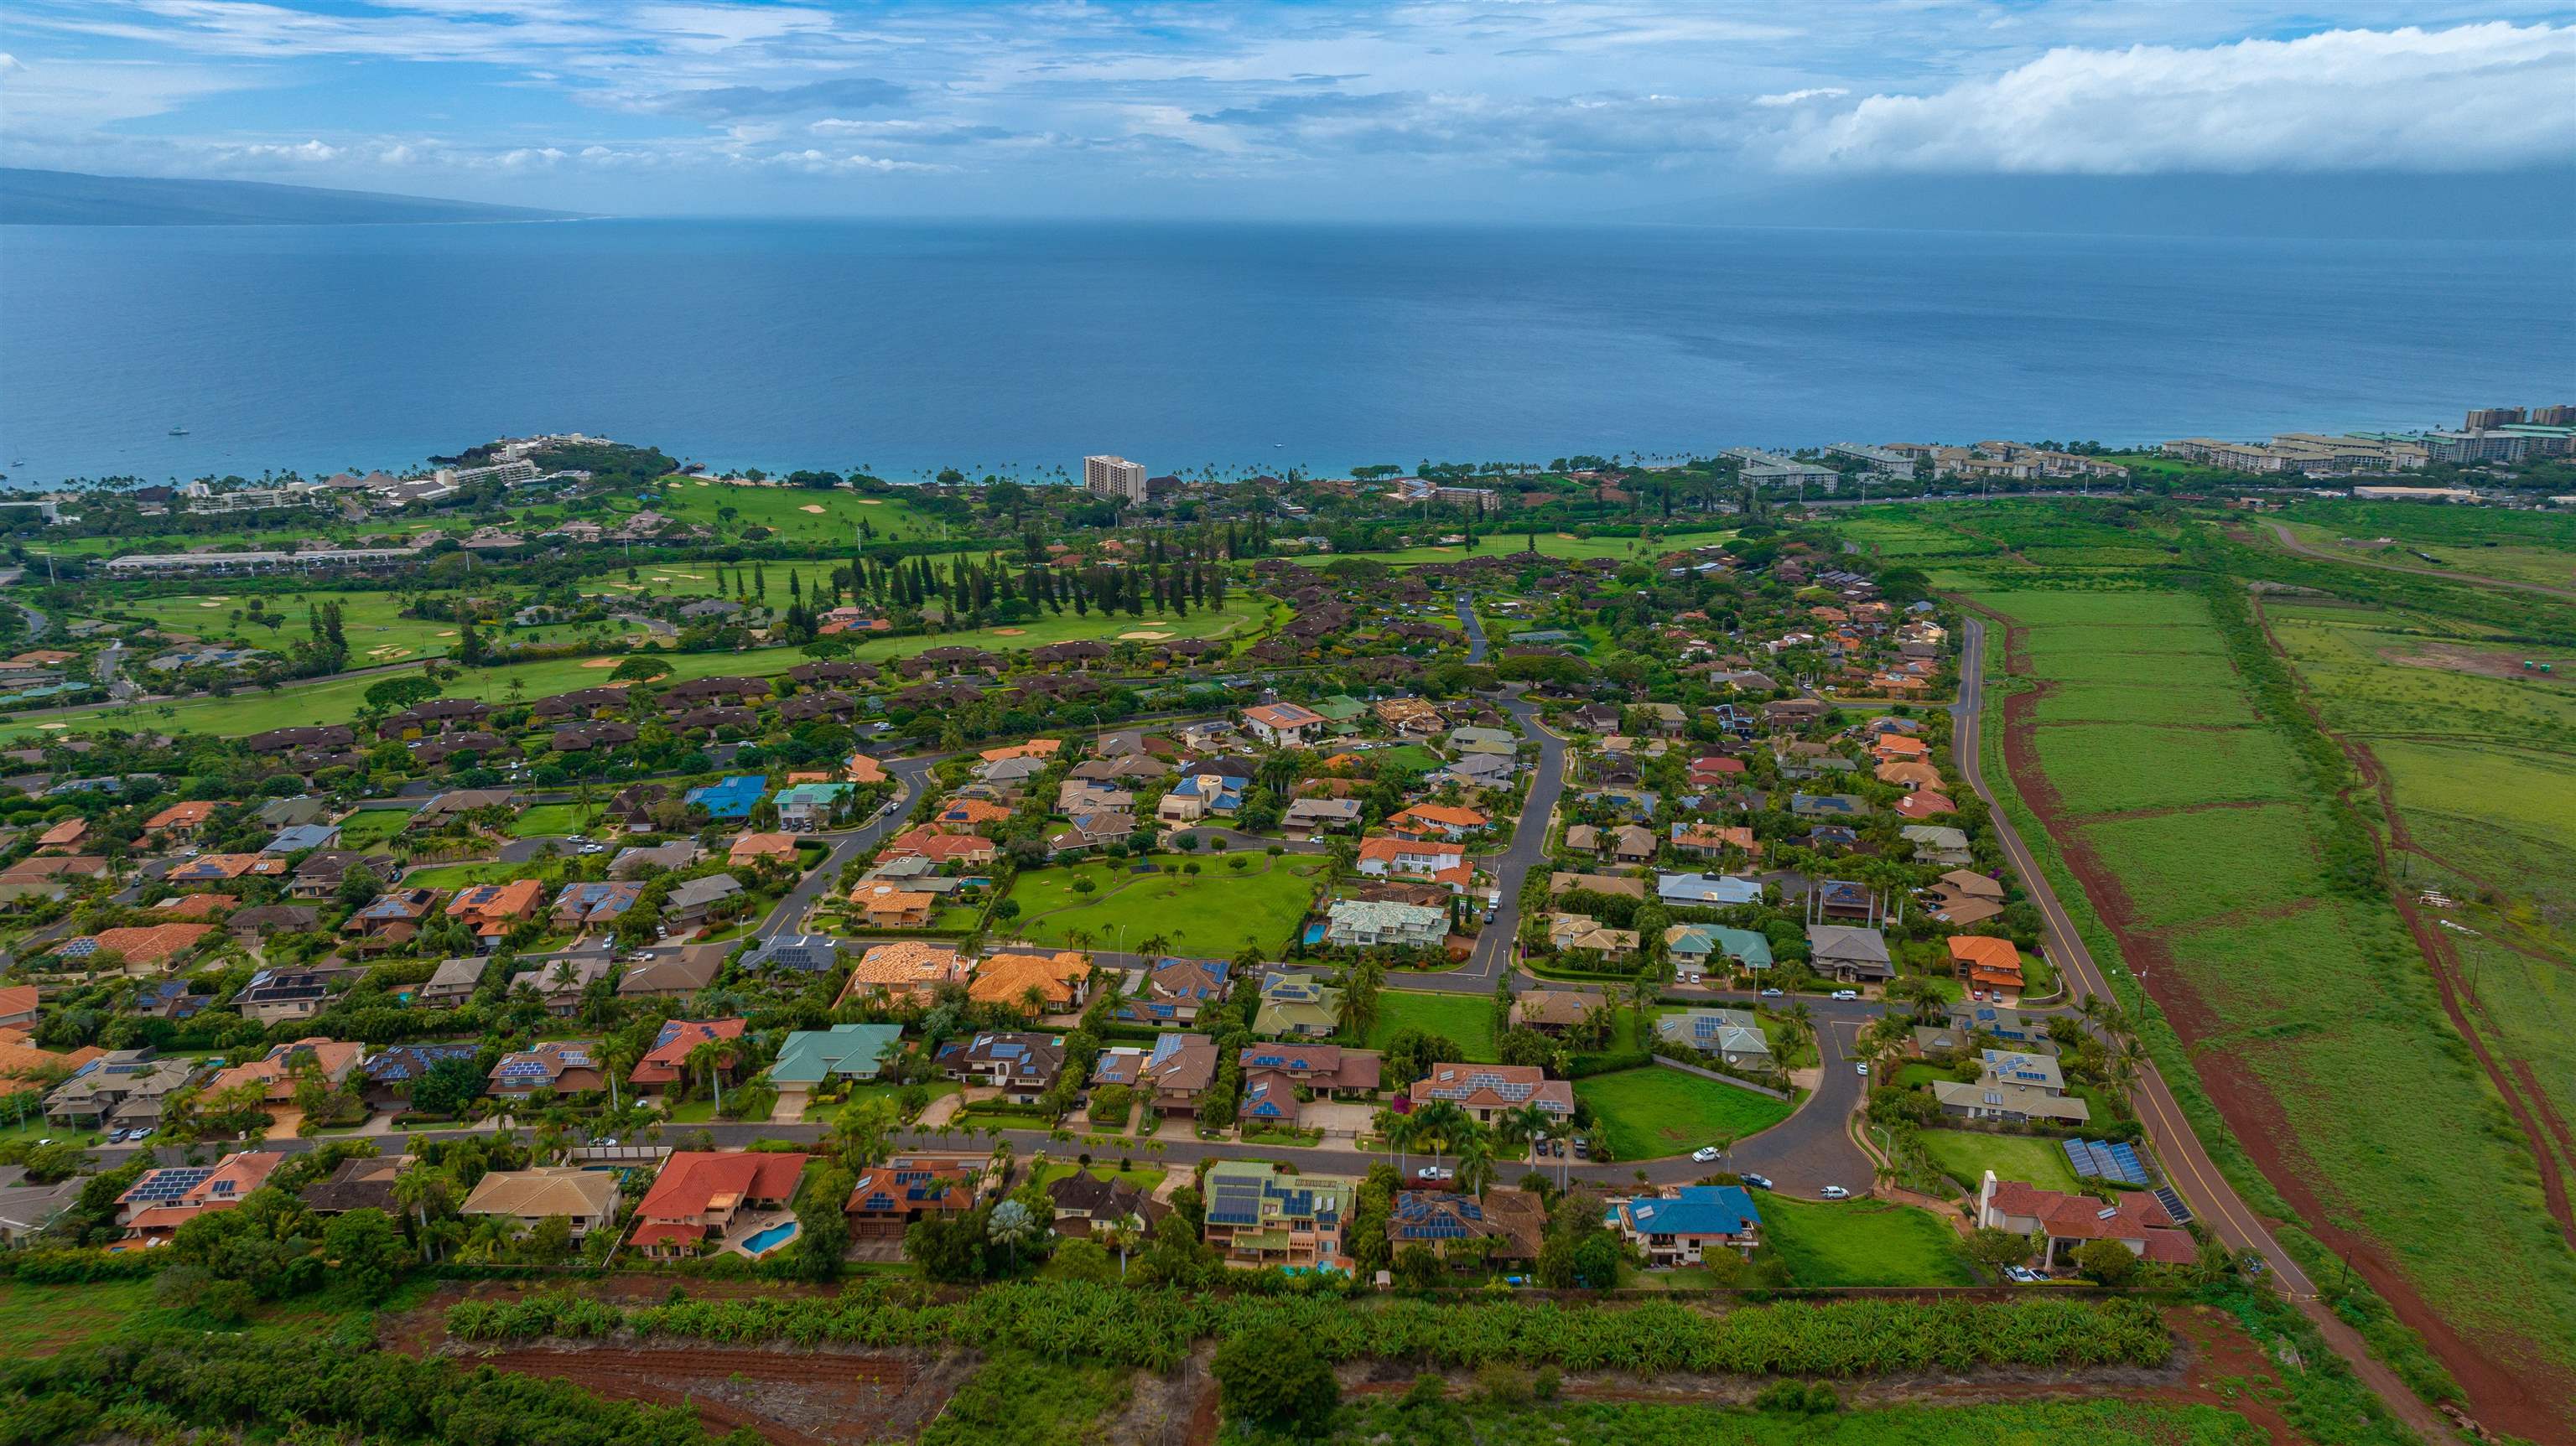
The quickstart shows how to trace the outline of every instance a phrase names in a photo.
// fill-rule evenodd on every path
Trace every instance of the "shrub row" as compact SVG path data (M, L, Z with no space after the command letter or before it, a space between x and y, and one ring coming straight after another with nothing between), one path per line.
M2160 1366L2171 1352L2171 1338L2153 1306L2132 1299L1914 1300L1865 1299L1747 1306L1715 1314L1668 1302L1616 1307L1519 1300L1346 1302L1323 1295L1221 1296L1059 1281L990 1286L956 1303L937 1303L902 1285L862 1284L833 1299L750 1298L626 1307L560 1294L455 1304L446 1315L449 1332L466 1341L489 1342L552 1335L593 1339L623 1333L730 1343L766 1341L1025 1351L1056 1359L1170 1370L1185 1359L1194 1341L1280 1324L1313 1341L1331 1359L1407 1360L1451 1368L1501 1363L1537 1368L1844 1376L1986 1366Z

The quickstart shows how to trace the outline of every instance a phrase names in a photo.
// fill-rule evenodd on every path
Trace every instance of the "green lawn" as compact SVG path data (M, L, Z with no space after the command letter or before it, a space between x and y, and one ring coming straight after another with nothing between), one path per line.
M1239 852L1195 860L1202 870L1194 876L1181 871L1183 860L1160 856L1157 873L1134 874L1130 863L1106 860L1019 874L1010 896L1020 904L1020 914L1006 927L1035 943L1138 951L1149 938L1161 937L1166 954L1230 959L1248 945L1268 955L1280 952L1310 908L1324 861L1292 855L1274 856ZM1091 882L1095 891L1087 896L1074 890L1076 880ZM1241 872L1228 866L1232 857L1250 860Z
M1368 1047L1382 1049L1398 1033L1407 1027L1448 1039L1461 1047L1462 1062L1483 1063L1499 1060L1494 1029L1494 1005L1490 995L1479 993L1440 993L1382 990L1377 997L1378 1013L1368 1037Z
M1105 1181L1116 1180L1149 1192L1159 1186L1167 1172L1157 1165L1121 1170L1112 1165L1094 1164L1084 1171L1095 1179ZM1066 1178L1083 1168L1076 1161L1058 1160L1038 1168L1031 1175L1028 1183L1042 1189L1055 1180Z
M341 848L364 850L383 844L400 834L413 818L413 810L405 808L385 808L381 809L362 809L354 812L338 824Z
M1992 1169L2001 1181L2021 1181L2049 1189L2073 1192L2079 1185L2058 1141L2050 1138L1988 1134L1976 1131L1923 1130L1919 1137L1936 1165L1970 1192L1977 1190L1984 1170Z
M535 805L524 808L512 820L506 832L513 838L529 838L566 835L586 830L598 821L599 806L568 803Z
M1407 743L1391 749L1373 750L1371 755L1383 764L1398 768L1428 772L1440 768L1445 760L1421 744Z
M732 537L746 523L766 527L786 542L850 544L859 540L858 523L867 522L869 543L938 539L942 526L900 497L866 497L851 491L732 485L701 479L673 477L651 508L683 522L704 524ZM812 573L829 569L829 563L809 563L807 583L815 581ZM779 575L796 564L769 564L768 571ZM713 564L688 566L686 571L713 573ZM784 587L784 576L772 576L773 587Z
M310 634L307 607L327 600L340 604L352 667L407 661L446 654L458 634L453 622L399 617L400 598L389 592L301 592L291 595L212 592L114 602L106 610L147 619L164 631L280 652ZM255 599L263 606L260 616L281 620L276 628L254 619L247 606Z
M1959 1250L1957 1234L1944 1222L1922 1209L1869 1200L1817 1203L1765 1193L1756 1201L1764 1223L1765 1246L1783 1258L1795 1284L1803 1286L1916 1286L1973 1284L1975 1279ZM1854 1181L1853 1188L1865 1187L1868 1181Z
M455 889L477 884L506 882L521 878L546 876L552 870L560 867L560 861L533 860L522 865L495 861L422 866L411 871L401 881L404 885L445 889Z
M1725 1135L1739 1141L1779 1123L1793 1113L1796 1105L1675 1069L1651 1065L1577 1080L1574 1085L1576 1097L1590 1107L1619 1162L1684 1155Z
M889 1083L851 1086L842 1108L845 1110L864 1101L879 1099L894 1103L903 1086ZM940 1098L960 1092L961 1087L957 1082L942 1080L924 1083L928 1098L924 1107Z

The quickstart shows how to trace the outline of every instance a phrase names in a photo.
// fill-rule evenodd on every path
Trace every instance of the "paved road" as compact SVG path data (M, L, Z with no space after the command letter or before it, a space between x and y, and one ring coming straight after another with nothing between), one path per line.
M805 915L825 893L836 888L844 865L873 851L881 841L904 828L909 811L943 754L895 758L882 761L897 790L882 811L867 823L855 829L816 835L831 841L831 850L821 865L807 873L754 930L751 937L759 942L797 931Z
M2437 579L2502 589L2534 592L2563 598L2576 599L2575 588L2461 572L2439 567L2423 566L2329 552L2314 547L2297 538L2284 524L2266 523L2267 527L2284 549L2305 557L2347 565L2423 576Z
M2232 1248L2259 1251L2277 1283L2393 1411L2431 1439L2449 1439L2449 1423L2417 1398L2392 1371L2370 1354L2364 1341L2318 1298L2316 1286L2221 1175L2153 1062L2145 1064L2131 1098L2170 1182L2189 1201L2203 1223ZM1964 619L1960 698L1952 705L1954 761L1974 792L1992 808L1992 828L2041 917L2047 958L2067 977L2071 997L2116 998L2066 912L1982 777L1978 757L1985 623L1971 614Z

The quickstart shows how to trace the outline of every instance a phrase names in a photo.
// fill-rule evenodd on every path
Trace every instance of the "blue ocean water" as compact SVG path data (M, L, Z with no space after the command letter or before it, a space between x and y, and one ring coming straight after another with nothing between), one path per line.
M2178 435L2454 425L2466 406L2576 400L2576 258L2563 243L2160 238L1666 227L1473 228L602 221L528 225L230 228L0 228L0 467L21 487L88 475L174 476L404 464L504 434L571 429L649 442L720 467L862 466L898 479L950 466L1037 476L1111 450L1161 471L1703 451L1728 445L2046 437L2132 442Z

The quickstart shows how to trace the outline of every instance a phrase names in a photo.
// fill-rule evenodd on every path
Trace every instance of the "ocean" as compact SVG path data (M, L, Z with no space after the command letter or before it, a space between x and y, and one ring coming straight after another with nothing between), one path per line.
M2576 401L2576 266L2562 243L2165 238L1663 226L1536 227L888 224L853 221L614 221L537 224L267 227L0 227L0 467L15 487L110 475L157 480L409 464L501 435L577 430L647 443L720 468L863 467L898 481L949 466L1044 480L1100 451L1187 473L1710 451L1725 446L2002 438L2147 442L2178 435L2453 426L2467 406Z

